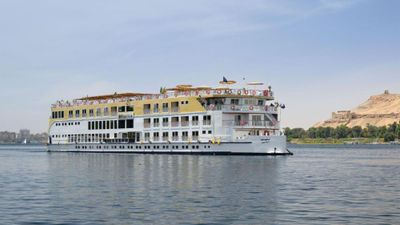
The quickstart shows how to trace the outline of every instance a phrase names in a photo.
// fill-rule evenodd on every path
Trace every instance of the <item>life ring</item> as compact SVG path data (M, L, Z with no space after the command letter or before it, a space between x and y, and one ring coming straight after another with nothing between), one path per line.
M212 103L210 106L210 110L214 110L214 105Z
M256 91L254 89L252 92L253 97L254 96L256 95Z
M189 92L187 90L185 93L185 96L188 96L189 94Z
M268 96L268 90L266 90L268 89L264 90L264 96Z
M232 104L230 108L231 110L235 110L235 105Z
M270 134L270 133L267 129L266 134L268 137Z
M210 90L208 88L206 91L207 94L210 94Z
M168 94L164 94L164 98L168 98Z
M266 111L268 111L268 106L266 104L264 107L265 112Z
M228 92L228 94L232 94L232 90L230 89L226 92Z
M221 90L218 89L217 92L217 94L221 94Z
M242 94L240 93L242 93L240 89L238 91L237 89L237 94L240 95Z
M250 110L253 110L254 108L253 104L252 106L251 104L249 107Z
M248 92L250 91L246 90L244 91L245 95L248 95L250 93Z
M245 121L243 120L241 120L240 123L241 126L244 126L245 125Z

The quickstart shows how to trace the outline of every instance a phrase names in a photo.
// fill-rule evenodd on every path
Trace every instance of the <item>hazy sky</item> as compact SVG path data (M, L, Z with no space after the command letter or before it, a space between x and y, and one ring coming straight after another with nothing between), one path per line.
M0 130L16 131L22 128L29 128L33 132L46 132L50 113L50 104L59 99L71 99L84 96L120 92L158 92L160 86L172 87L180 83L190 83L194 85L216 85L223 75L234 80L263 81L272 86L279 101L286 104L287 108L283 113L283 126L308 128L318 121L329 118L332 111L352 108L366 100L371 95L382 93L386 89L400 94L400 1L396 0L236 0L217 1L213 0L182 1L149 0L145 1L119 0L108 1L100 0L0 0L0 96L3 103L0 112Z

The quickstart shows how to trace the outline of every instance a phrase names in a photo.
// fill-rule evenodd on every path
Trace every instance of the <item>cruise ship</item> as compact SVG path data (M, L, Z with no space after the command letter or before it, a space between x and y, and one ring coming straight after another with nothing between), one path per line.
M265 88L262 82L250 82L238 87L235 81L229 81L224 78L217 87L203 86L195 87L186 84L167 89L162 87L158 94L136 93L116 93L109 95L94 96L75 99L70 102L59 101L51 106L51 114L49 122L47 150L53 152L109 152L171 154L216 154L275 155L292 155L286 146L286 138L280 131L280 123L279 112L284 106L274 101L274 96L270 86Z

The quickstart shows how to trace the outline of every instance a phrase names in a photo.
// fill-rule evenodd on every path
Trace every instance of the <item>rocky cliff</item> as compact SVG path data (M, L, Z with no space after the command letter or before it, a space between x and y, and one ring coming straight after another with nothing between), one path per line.
M365 102L360 105L352 110L344 111L332 112L332 118L325 121L319 122L312 127L336 127L340 125L345 125L349 127L360 126L364 128L368 124L376 126L385 126L394 122L400 122L400 94L391 94L386 90L384 94L372 96Z

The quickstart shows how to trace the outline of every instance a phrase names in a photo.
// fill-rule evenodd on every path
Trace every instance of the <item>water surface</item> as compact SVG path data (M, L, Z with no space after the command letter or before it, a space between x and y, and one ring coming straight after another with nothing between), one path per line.
M218 156L87 153L47 153L44 146L26 145L0 145L0 224L211 224L400 224L400 146L292 146L293 156L274 157L266 156Z

